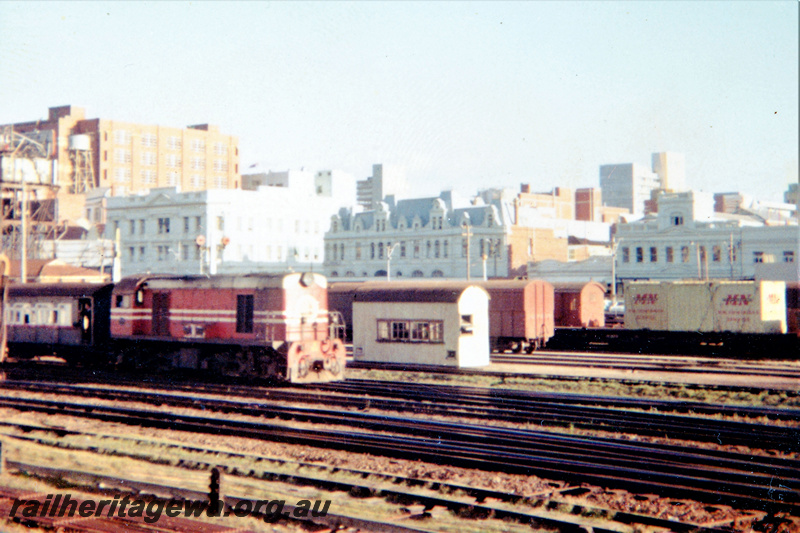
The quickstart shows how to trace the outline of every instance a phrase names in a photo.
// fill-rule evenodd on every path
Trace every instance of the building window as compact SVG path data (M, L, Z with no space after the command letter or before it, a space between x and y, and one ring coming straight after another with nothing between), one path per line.
M622 250L622 262L625 263L629 263L630 259L630 251L628 247L623 247Z
M440 256L440 241L438 240L437 239L434 243L434 256L435 258L439 258Z
M638 263L642 263L643 261L643 248L641 247L637 247L636 250L636 262Z
M115 168L114 173L115 181L119 183L129 183L131 180L131 168L123 168L117 167L119 168Z
M204 153L205 151L205 141L201 139L196 139L191 141L191 150L196 153Z
M671 247L666 247L666 262L671 264L674 260L674 252L673 247L669 246Z
M183 217L183 231L184 233L188 233L190 229L189 217Z
M170 218L158 218L158 234L166 234L170 233Z
M370 243L370 259L375 259L375 243L373 242L374 243Z
M144 246L140 246L139 249L139 260L144 262L146 254L146 249Z
M753 253L753 262L756 263L763 263L764 261L764 252L758 251L754 252Z
M205 158L201 158L195 157L190 159L190 168L193 170L205 170L205 162L206 164Z
M712 246L712 261L715 262L720 262L721 260L721 248L719 245L716 245Z
M157 165L157 157L155 152L141 152L141 164L147 166L153 166Z
M157 246L157 261L163 261L165 260L166 250L166 246Z
M182 142L180 137L176 136L170 136L167 140L167 147L172 150L182 149Z
M795 252L793 251L784 251L783 254L783 262L788 263L793 263L795 258Z
M182 165L182 160L180 155L174 154L168 154L165 158L165 163L167 167L172 168L180 168Z
M658 258L657 247L650 247L649 252L649 256L651 264L652 263L654 263L658 262Z
M114 131L114 140L115 144L128 144L131 140L130 133L126 130L119 129Z
M673 215L670 217L671 223L671 225L676 226L680 226L684 224L684 219L682 215Z
M141 170L140 174L143 185L157 185L157 175L155 171L151 170Z
M139 223L140 229L140 234L144 234L146 229L146 223L145 219L140 219L140 225Z
M225 189L223 188L228 188L228 180L227 176L222 176L218 175L214 177L214 187L216 188Z
M205 180L203 176L199 174L192 174L190 180L190 184L193 188L200 189L205 188Z
M190 246L186 244L181 244L180 247L181 255L181 259L186 262L189 258L189 250Z
M141 138L141 145L144 147L157 147L157 135L150 133L144 133Z
M405 320L379 319L377 322L377 339L379 342L418 343L443 343L443 321L439 320Z
M213 163L213 169L218 172L227 172L228 170L228 164L227 160L219 159L215 159Z
M355 259L360 261L362 257L361 244L362 243L359 242L355 243Z
M114 162L118 164L131 164L131 151L123 149L114 149Z
M689 247L687 246L682 246L681 249L681 259L682 263L688 263L689 261Z
M135 220L130 220L129 223L129 233L130 235L134 235L135 234L136 222Z
M420 255L420 242L419 240L415 240L414 242L413 240L413 258L417 259Z
M180 174L177 172L171 171L166 173L166 185L169 186L176 186L180 180Z

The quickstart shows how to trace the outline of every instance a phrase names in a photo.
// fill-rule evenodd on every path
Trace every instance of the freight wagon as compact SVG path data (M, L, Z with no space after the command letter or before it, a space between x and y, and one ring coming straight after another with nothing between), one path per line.
M603 327L605 323L605 312L604 308L605 290L604 286L597 282L592 281L584 283L554 283L554 321L556 327L576 327L580 328L595 327Z

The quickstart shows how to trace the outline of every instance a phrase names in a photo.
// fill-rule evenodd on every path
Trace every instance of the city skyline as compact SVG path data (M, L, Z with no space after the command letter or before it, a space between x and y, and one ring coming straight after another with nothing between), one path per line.
M363 180L376 162L404 169L414 196L433 196L450 187L466 195L482 188L530 185L534 189L599 186L599 165L629 162L647 164L652 152L671 151L686 155L686 186L711 192L736 190L768 200L780 200L788 183L797 181L798 111L798 3L772 2L649 3L596 2L502 3L228 3L204 2L134 3L0 2L0 48L6 67L0 93L0 124L45 119L48 107L70 104L86 108L87 116L175 127L211 122L240 140L242 172L255 162L272 169L341 169Z

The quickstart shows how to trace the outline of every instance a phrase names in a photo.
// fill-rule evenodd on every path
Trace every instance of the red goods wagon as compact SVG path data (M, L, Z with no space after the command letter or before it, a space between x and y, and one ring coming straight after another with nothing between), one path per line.
M493 350L532 351L544 345L554 335L554 287L549 282L538 280L493 280L475 283L486 289L490 296L489 307L489 334Z
M116 342L123 359L134 359L141 364L142 348L147 347L146 354L176 367L208 369L226 374L260 377L278 377L293 382L319 382L343 379L345 356L343 342L330 333L327 303L327 282L323 275L309 273L257 274L241 276L189 277L155 276L125 279L115 286L111 314L111 336Z
M554 301L554 315L555 325L559 327L605 327L604 301L605 289L601 284L593 281L585 283L553 283L555 292Z

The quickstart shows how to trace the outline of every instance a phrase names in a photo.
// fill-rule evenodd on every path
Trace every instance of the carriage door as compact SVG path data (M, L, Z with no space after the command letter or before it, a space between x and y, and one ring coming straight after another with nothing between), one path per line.
M167 292L163 293L154 293L153 296L152 319L152 334L156 336L170 336L169 318L170 296Z
M78 298L78 308L79 312L78 316L81 333L81 344L91 344L92 340L92 298Z

